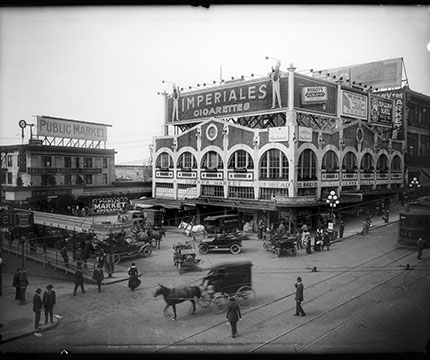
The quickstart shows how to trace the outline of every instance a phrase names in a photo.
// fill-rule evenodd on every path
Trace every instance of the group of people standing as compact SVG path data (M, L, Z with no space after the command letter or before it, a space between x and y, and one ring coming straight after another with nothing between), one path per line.
M48 322L48 319L52 323L54 323L54 319L53 310L56 303L56 294L53 288L54 288L52 284L47 285L42 298L41 295L42 290L39 288L37 288L33 297L33 311L35 314L35 329L38 330L42 324L40 323L42 308L44 308L45 318L45 326Z

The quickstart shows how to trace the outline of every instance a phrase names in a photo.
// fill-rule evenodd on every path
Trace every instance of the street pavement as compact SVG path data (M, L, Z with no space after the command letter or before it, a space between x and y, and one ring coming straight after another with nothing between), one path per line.
M115 267L113 278L106 278L101 294L97 294L97 287L89 282L85 283L86 293L82 294L79 289L76 297L71 296L73 292L73 276L29 261L25 264L29 278L29 285L26 293L26 305L19 305L19 301L14 299L15 289L12 285L13 276L16 268L20 267L21 259L18 255L4 254L5 264L3 268L3 294L0 298L0 318L2 343L7 343L26 336L45 336L48 332L55 332L55 328L64 321L62 314L67 303L72 301L80 303L83 309L95 309L95 296L108 292L109 287L117 287L126 288L126 282L128 278L127 269L131 261L123 262ZM57 295L57 304L54 308L54 323L45 325L36 333L34 327L34 314L32 310L32 299L36 288L40 287L43 291L48 284L52 284ZM353 216L346 223L343 239L336 239L335 242L358 239L362 235L356 236L362 229L363 216ZM255 233L251 233L246 241L248 247L256 252L249 251L251 255L264 252L261 248L261 242ZM161 257L155 248L152 255L138 264L138 268L144 272L145 261L152 261L152 272L160 263ZM170 226L166 231L171 241L185 241L182 230ZM401 209L399 204L391 204L389 223L397 222L399 218L398 214ZM373 216L370 231L387 225L380 216ZM67 312L67 322L80 322L85 313L73 313ZM202 263L203 270L209 269L211 261L205 256ZM162 245L168 249L164 250L172 254L171 243L165 239ZM119 303L110 297L105 297L105 301L109 301L120 311ZM163 263L172 262L171 255L164 257ZM155 278L155 282L164 280L161 271L159 278ZM42 323L44 323L44 314L42 313ZM155 255L154 259L150 258Z

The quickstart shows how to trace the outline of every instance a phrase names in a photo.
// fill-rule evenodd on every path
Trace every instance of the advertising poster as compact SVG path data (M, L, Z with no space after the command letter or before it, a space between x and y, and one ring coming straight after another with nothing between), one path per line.
M392 100L374 96L370 96L370 107L369 122L374 124L383 125L391 127L393 123L393 117L394 105Z
M115 214L123 210L128 206L129 202L128 198L124 197L116 197L112 198L108 198L92 199L92 209L94 214Z
M367 96L360 94L347 91L342 91L342 116L346 116L351 117L363 119L363 120L367 120L368 111L367 110Z

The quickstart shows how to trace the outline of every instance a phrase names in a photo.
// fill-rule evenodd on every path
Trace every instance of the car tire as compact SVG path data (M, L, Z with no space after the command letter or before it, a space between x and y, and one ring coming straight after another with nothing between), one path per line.
M142 252L145 258L146 257L147 257L151 255L152 253L152 249L148 246L146 246L142 251Z
M281 252L280 248L275 248L274 252L276 257L280 257Z
M179 262L178 265L178 270L179 274L182 274L183 272L183 267L181 262Z
M292 255L295 256L297 255L297 249L294 247L292 250Z
M206 245L200 245L198 249L200 254L203 255L207 254L209 250L209 247Z
M241 246L238 244L232 244L230 247L230 252L235 255L239 254L241 251Z

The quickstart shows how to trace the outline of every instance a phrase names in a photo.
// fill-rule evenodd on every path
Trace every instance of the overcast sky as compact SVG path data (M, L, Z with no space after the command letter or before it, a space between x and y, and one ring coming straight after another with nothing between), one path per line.
M404 6L341 6L243 5L239 6L215 5L208 9L188 6L130 7L70 7L0 8L0 144L21 144L21 132L17 122L22 118L29 123L35 122L34 115L44 115L109 124L107 147L117 150L116 163L141 163L149 157L149 146L154 136L161 136L164 119L164 98L156 92L171 91L171 84L162 80L173 82L184 88L225 78L267 74L275 62L264 56L280 59L284 72L291 62L298 70L323 69L403 57L411 89L430 96L430 7Z

